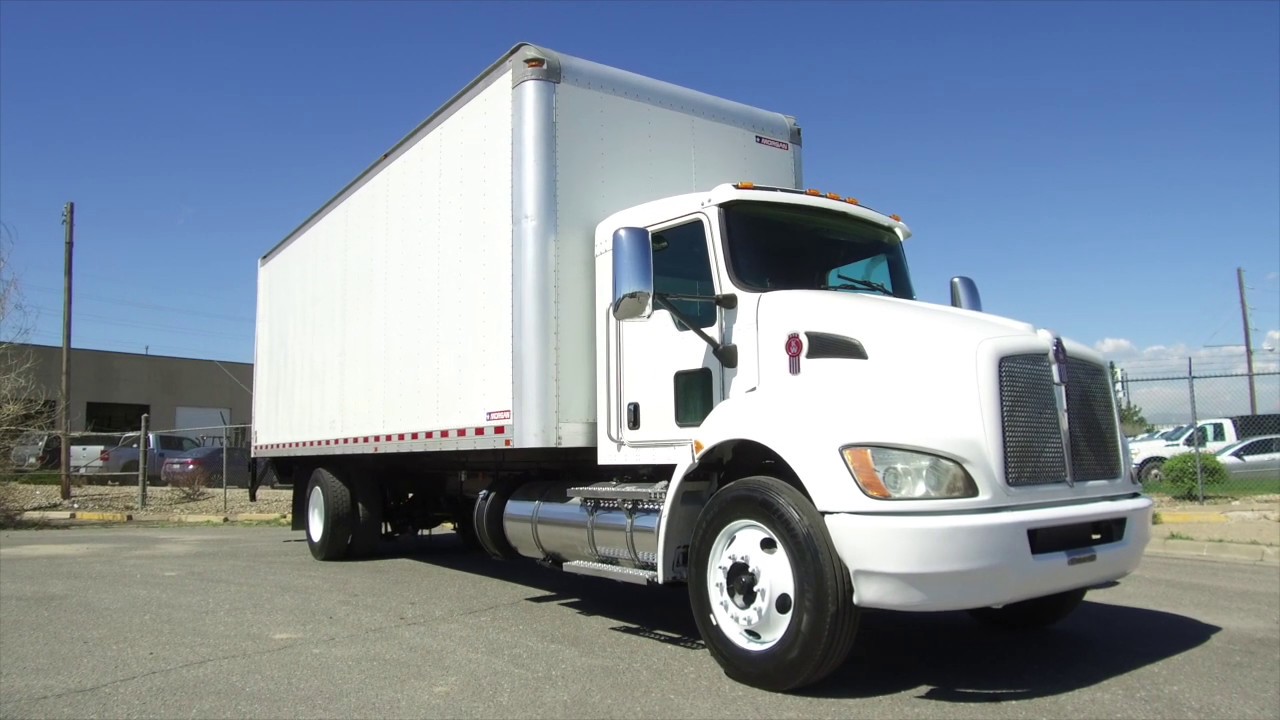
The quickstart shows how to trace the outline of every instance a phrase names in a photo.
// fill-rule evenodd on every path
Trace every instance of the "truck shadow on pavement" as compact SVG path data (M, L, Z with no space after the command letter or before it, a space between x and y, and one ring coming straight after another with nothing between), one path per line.
M1020 632L998 630L976 623L964 612L926 613L863 611L855 646L848 660L825 681L798 691L797 695L819 698L869 698L918 690L920 699L951 703L998 703L1058 695L1089 687L1184 653L1209 641L1222 628L1172 613L1086 600L1069 618L1048 629ZM402 558L522 585L542 593L526 598L526 602L555 604L583 615L604 617L621 623L610 630L684 649L706 651L695 626L684 586L640 588L604 579L582 577L544 568L531 561L497 561L463 547L449 532L385 546L373 561ZM1091 592L1090 597L1105 600L1106 587Z

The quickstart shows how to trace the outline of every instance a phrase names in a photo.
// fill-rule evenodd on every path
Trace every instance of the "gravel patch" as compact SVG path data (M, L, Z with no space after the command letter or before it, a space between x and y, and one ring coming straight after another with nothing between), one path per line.
M62 501L57 485L33 485L5 482L0 485L0 508L13 513L38 510L52 511L139 512L137 486L86 486L72 487L71 499ZM223 491L219 488L207 490L201 498L189 501L174 487L149 487L147 491L147 505L143 512L179 515L209 515L263 513L291 513L292 489L259 488L256 502L250 502L247 488L228 488L224 511Z

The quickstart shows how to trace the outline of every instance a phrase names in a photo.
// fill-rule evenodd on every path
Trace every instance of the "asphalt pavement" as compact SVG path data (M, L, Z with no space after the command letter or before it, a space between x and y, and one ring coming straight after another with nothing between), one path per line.
M727 680L698 641L683 588L645 588L573 576L522 562L501 563L463 552L449 532L390 549L380 557L356 563L313 562L300 533L272 527L123 527L8 531L0 534L0 717L296 717L300 718L445 717L841 718L866 717L1007 718L1280 718L1280 569L1273 565L1148 555L1137 573L1115 585L1092 591L1083 607L1056 628L1029 634L993 632L962 614L865 613L854 654L830 680L793 696L758 691Z

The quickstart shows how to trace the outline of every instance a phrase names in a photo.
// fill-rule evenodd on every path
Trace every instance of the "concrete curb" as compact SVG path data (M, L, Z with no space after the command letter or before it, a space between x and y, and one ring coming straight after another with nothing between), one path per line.
M1224 513L1212 511L1156 511L1154 515L1156 524L1214 523L1226 523L1230 520Z
M1145 552L1150 555L1193 557L1261 563L1280 566L1280 548L1271 546L1236 543L1189 540L1165 538L1153 538L1149 543Z

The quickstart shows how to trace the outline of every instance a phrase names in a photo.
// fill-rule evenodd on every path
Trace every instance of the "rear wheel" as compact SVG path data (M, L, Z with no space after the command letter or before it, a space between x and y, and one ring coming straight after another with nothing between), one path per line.
M306 497L306 529L308 545L314 558L324 561L339 560L347 556L352 534L353 502L350 490L336 475L324 468L317 468L311 474Z
M972 617L985 624L1018 630L1046 627L1063 619L1079 606L1086 594L1087 589L1079 589L1005 605L998 608L993 607L977 608L968 611Z
M138 462L128 462L122 466L120 472L128 474L114 476L108 475L101 479L101 484L105 485L110 484L114 481L121 485L136 484L139 467ZM153 482L149 475L147 485L155 485L160 483Z
M835 670L845 659L852 646L859 618L849 574L833 547L820 514L798 490L772 477L753 477L736 481L712 497L701 513L693 535L689 593L699 631L711 653L729 677L753 687L783 692L816 682Z
M358 477L353 480L353 494L354 506L352 515L353 525L350 544L349 557L356 558L368 556L374 552L382 538L383 522L383 498L381 486L369 477Z

